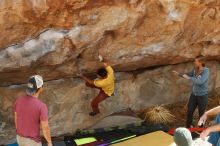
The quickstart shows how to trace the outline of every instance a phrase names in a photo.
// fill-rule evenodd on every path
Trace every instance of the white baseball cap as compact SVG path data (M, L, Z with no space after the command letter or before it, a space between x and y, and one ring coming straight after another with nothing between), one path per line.
M43 80L42 76L38 75L33 75L35 76L31 76L28 81L26 92L29 93L33 93L37 91L37 90L43 86Z

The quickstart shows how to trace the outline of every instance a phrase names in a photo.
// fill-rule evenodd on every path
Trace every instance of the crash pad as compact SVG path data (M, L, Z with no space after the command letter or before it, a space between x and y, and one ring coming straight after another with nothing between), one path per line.
M188 128L188 129L191 133L194 132L201 132L205 130L207 128L199 128L193 127L195 128ZM170 128L168 131L169 134L174 135L176 128Z
M18 144L16 143L12 143L14 144L8 144L5 146L18 146Z
M132 109L128 108L126 109L124 109L120 111L112 113L112 114L105 117L99 121L91 127L89 128L90 130L93 129L97 129L111 127L117 127L133 124L139 124L143 122L143 120L137 116L137 115Z
M174 141L173 142L173 137L170 135L162 131L158 131L156 132L155 132L134 138L120 143L114 144L111 146L167 146L171 145Z
M77 145L81 145L86 144L93 142L97 141L95 140L97 139L93 137L90 137L86 138L76 139L74 140Z

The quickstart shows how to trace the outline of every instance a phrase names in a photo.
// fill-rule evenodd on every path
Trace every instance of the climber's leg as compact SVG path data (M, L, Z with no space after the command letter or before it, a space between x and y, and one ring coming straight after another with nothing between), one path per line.
M98 95L92 100L91 105L93 112L90 113L91 116L95 116L96 114L100 113L99 109L98 105L99 107L99 103L100 103L104 100L109 97L101 88L100 91Z

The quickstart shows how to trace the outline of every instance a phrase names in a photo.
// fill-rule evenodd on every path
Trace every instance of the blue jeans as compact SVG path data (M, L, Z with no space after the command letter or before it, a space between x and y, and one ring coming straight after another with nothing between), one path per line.
M212 145L216 146L220 146L220 132L213 132L212 134L211 132L209 139L208 140ZM220 114L218 114L215 120L216 125L217 124L220 124Z

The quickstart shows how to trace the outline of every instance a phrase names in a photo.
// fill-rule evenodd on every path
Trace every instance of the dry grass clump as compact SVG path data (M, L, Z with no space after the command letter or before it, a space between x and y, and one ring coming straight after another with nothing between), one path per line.
M151 107L145 110L145 116L144 120L149 123L154 124L168 124L174 122L175 118L174 115L171 114L170 111L162 106L153 106L155 107Z

